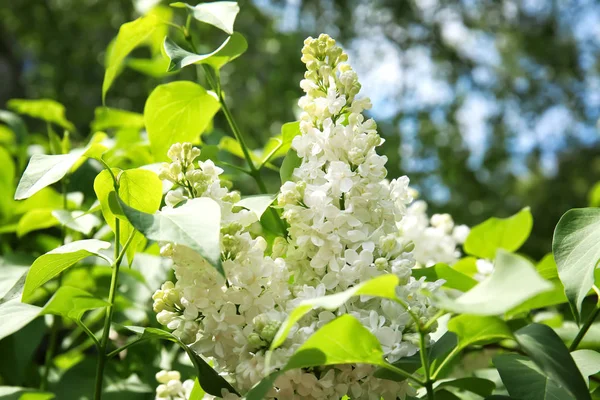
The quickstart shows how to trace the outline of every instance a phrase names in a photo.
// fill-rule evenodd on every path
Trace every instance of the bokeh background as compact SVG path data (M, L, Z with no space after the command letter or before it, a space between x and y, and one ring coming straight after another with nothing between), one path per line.
M550 250L553 228L566 209L589 205L589 191L600 178L600 152L597 124L600 113L600 2L592 0L267 0L241 1L236 27L250 42L246 55L224 68L223 79L234 113L252 147L258 148L287 121L294 121L303 69L299 54L305 37L325 32L338 39L348 52L363 85L363 94L371 97L375 106L372 111L387 142L381 149L388 157L389 177L406 174L430 206L430 212L449 212L457 222L474 225L492 216L507 216L529 205L535 217L533 232L523 251L538 259ZM122 23L132 20L159 2L151 0L5 0L0 3L0 109L11 98L50 98L65 104L68 118L76 124L80 141L89 135L95 107L100 107L105 51ZM108 95L107 106L142 112L147 95L157 84L174 78L148 65L132 62L122 73ZM201 33L207 51L221 39L208 30ZM216 136L227 127L219 116L215 125ZM148 49L137 49L133 58L148 58ZM36 121L29 121L34 132Z

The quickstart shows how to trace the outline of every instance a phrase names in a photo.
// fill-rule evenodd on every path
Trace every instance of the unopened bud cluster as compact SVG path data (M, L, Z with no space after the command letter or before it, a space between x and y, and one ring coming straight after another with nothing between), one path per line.
M194 383L192 380L181 381L181 374L177 371L170 371L162 370L156 374L156 379L159 383L156 389L156 400L187 400L189 397L192 391Z

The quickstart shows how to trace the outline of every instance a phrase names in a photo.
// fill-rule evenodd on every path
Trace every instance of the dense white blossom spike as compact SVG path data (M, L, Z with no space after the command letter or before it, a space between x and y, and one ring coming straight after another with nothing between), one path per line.
M423 234L412 230L425 229L422 224L403 223L412 195L407 176L387 182L386 157L377 154L376 148L383 143L375 122L361 114L372 105L369 100L356 97L361 89L356 74L346 62L348 57L332 38L321 34L317 39L307 38L301 56L308 69L300 85L306 94L298 101L302 111L299 135L291 143L301 160L291 179L280 188L278 203L289 226L288 237L275 238L269 255L267 242L261 235L255 214L234 205L239 199L239 194L228 190L218 177L223 172L210 161L196 162L199 153L188 144L175 144L168 153L173 163L164 164L161 176L176 185L166 196L167 207L173 207L189 198L207 196L218 202L222 211L221 251L228 282L196 253L182 246L165 244L162 253L172 259L177 282L167 282L153 297L158 320L202 355L213 358L216 369L226 372L240 392L245 392L265 376L265 353L280 325L291 311L303 300L339 292L378 275L391 272L401 278L398 293L423 321L437 312L420 289L436 290L440 283L428 283L410 277L415 261L412 252ZM343 313L349 313L358 318L380 341L389 362L417 353L418 340L414 324L406 311L394 301L358 298L347 302L341 309L334 311L315 310L303 317L290 333L289 338L271 354L271 367L283 366L296 349L320 327ZM280 376L268 397L283 399L339 399L347 394L353 399L395 399L413 391L410 385L372 377L373 367L365 365L336 365L310 370L292 370ZM447 234L449 221L442 215L430 223ZM456 248L449 243L442 254L456 256Z

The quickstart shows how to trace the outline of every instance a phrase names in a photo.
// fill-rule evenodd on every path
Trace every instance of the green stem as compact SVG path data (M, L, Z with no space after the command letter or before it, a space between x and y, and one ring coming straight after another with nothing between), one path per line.
M434 400L435 396L433 388L433 384L434 380L431 379L431 373L429 359L427 350L426 345L426 339L427 331L421 326L419 326L420 344L420 353L421 361L424 372L425 382L425 387L427 392L427 396L428 400Z
M576 350L578 346L584 337L594 321L600 312L600 306L597 305L594 311L590 314L588 318L582 326L579 331L575 338L571 344L569 350L572 351Z
M56 349L58 340L58 331L59 333L61 323L59 315L54 315L53 318L49 342L49 347L45 355L45 362L44 371L41 382L40 387L40 391L45 391L47 387L49 374Z
M216 92L224 114L232 132L235 138L240 145L246 162L249 168L248 174L253 177L256 182L259 189L262 194L268 194L268 190L260 173L260 169L256 167L252 159L249 148L245 142L244 138L224 98L220 82L218 76L214 76L214 73L209 66L203 64L202 66L207 80L212 89ZM287 229L278 212L274 208L269 208L272 215L278 223L280 230L285 238L287 235ZM186 39L193 51L198 53L192 39L191 35L186 35Z
M130 347L134 345L138 344L143 341L145 341L145 339L136 339L116 349L109 353L105 356L109 359L115 356Z
M94 343L98 349L100 348L100 344L97 339L95 335L83 322L79 321L78 320L77 324L88 336Z
M459 354L462 349L458 347L457 347L452 350L444 360L437 368L435 372L433 374L431 379L435 381L438 377L438 376L445 367Z
M110 330L114 309L114 301L116 296L119 268L122 257L119 251L120 243L120 222L118 218L115 221L115 242L114 246L115 250L115 259L112 268L112 273L108 300L109 304L107 308L103 330L99 349L97 366L95 384L94 400L100 400L102 396L102 389L104 369L107 358L106 352L108 344Z
M417 378L411 374L393 365L386 362L382 365L381 366L386 369L395 373L407 379L412 381L417 384L421 386L425 386L425 382Z

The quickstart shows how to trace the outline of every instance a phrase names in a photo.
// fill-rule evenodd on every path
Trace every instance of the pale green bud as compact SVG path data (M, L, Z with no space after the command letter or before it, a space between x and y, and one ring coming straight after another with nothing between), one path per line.
M277 321L270 321L260 332L260 336L269 343L273 340L278 331L280 326L281 326L281 323Z
M388 268L389 264L387 259L382 257L380 257L376 259L374 263L376 268L380 271L386 270Z
M260 335L254 332L248 336L248 341L249 345L253 348L258 348L266 346L267 344L260 336Z

